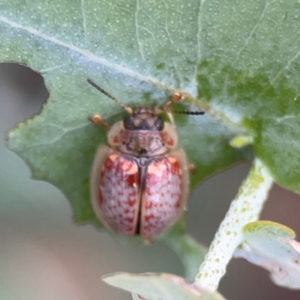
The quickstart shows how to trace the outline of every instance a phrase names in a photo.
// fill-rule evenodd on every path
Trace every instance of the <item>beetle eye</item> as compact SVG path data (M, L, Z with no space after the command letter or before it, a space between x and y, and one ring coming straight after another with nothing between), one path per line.
M127 129L133 129L134 125L130 116L127 116L124 120L124 127Z
M163 123L162 119L158 117L155 121L155 125L154 123L155 127L159 130L162 130L163 128Z

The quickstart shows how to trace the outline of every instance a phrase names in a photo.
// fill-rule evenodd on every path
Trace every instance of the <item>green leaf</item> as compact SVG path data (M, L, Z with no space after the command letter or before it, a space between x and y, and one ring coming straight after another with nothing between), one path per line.
M241 257L246 259L252 263L262 267L270 272L270 276L273 282L277 285L293 289L300 289L300 268L299 263L300 247L300 243L295 240L295 232L291 229L281 224L269 221L258 221L247 224L243 229L243 234L244 240L240 247L235 251L235 257Z
M73 2L59 0L40 3L32 0L14 2L2 0L0 4L0 60L22 63L41 73L51 96L40 114L11 131L9 135L9 147L26 161L31 168L33 178L49 181L62 190L69 200L73 208L75 221L98 223L92 210L89 198L89 175L97 145L106 143L105 131L88 122L88 117L98 112L110 125L124 116L122 108L88 85L85 79L90 78L114 96L129 105L135 106L148 105L162 105L176 89L194 96L196 89L195 75L201 42L203 38L198 22L202 19L201 3L197 1L122 1L116 0L108 2L90 1ZM235 133L227 129L207 114L206 116L177 116L176 121L180 143L197 169L191 179L192 187L211 174L238 161L251 158L251 153L248 148L240 150L231 148L228 142L234 137ZM188 103L182 103L178 108L196 110L188 107Z
M191 284L189 284L179 277L171 274L158 274L152 273L138 274L120 273L116 273L103 277L104 281L112 286L117 287L135 294L139 295L138 297L134 297L134 299L156 300L165 300L169 299L180 300L226 300L218 292L202 289L200 290Z
M248 135L253 136L255 153L269 169L277 183L300 194L300 155L300 120L300 88L299 84L300 60L300 48L299 29L300 7L299 1L230 1L212 0L204 2L202 7L200 24L201 32L197 81L199 95L208 101L211 110L223 111L226 118L245 128Z

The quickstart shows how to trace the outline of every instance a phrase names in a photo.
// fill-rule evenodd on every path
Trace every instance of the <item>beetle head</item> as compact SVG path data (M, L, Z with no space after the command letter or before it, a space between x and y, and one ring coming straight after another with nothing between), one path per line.
M158 131L162 130L164 125L162 118L157 115L152 108L146 107L140 107L142 108L138 108L134 109L133 113L128 116L124 119L124 127L129 130L141 130Z

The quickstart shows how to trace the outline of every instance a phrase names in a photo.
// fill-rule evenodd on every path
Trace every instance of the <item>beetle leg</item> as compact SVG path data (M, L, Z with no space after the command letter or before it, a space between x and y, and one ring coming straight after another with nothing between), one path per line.
M188 167L189 174L193 174L195 170L195 165L191 163L190 164L189 162Z
M89 118L92 123L93 121L93 123L102 127L106 129L106 130L110 129L110 126L102 120L101 116L97 114L94 115Z
M166 113L169 112L170 112L170 107L174 104L180 101L184 98L182 94L178 92L175 92L172 97L165 105L163 109Z
M175 92L172 96L170 100L164 105L163 110L165 112L169 119L171 123L171 124L175 126L174 123L173 115L172 114L170 108L172 105L184 99L183 95L179 92Z
M145 245L150 245L152 241L152 239L150 238L145 238L143 241Z

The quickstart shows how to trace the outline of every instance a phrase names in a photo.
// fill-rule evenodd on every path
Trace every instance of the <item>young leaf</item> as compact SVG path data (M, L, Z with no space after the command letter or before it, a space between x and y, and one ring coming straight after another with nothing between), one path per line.
M165 300L169 299L180 300L226 300L219 293L205 289L201 289L201 290L186 282L180 277L170 274L161 274L149 273L141 274L118 273L104 276L103 279L106 283L138 295L135 299L154 300Z
M250 262L266 269L270 272L271 278L275 284L294 289L300 289L300 243L295 241L295 235L294 231L287 227L277 223L269 221L258 221L247 224L243 229L244 240L240 248L236 249L235 256L237 258L241 257L246 259Z

